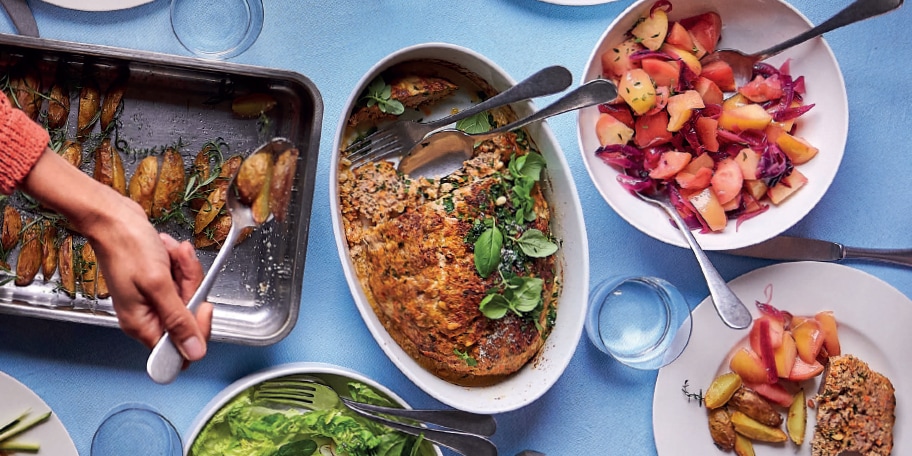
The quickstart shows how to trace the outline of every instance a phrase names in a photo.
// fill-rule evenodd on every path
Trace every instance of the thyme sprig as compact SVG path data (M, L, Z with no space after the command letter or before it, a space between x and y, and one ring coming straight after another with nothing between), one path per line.
M689 391L689 380L685 380L681 390L687 398L689 404L693 400L697 401L698 406L703 407L704 397L702 389L700 389L698 393L693 393Z

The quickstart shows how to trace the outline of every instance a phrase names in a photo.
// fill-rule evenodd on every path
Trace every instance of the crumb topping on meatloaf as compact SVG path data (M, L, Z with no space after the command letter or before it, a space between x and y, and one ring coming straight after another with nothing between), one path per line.
M895 393L893 385L887 377L873 370L863 361L852 355L830 357L828 371L821 391L817 397L817 422L812 443L812 456L835 456L844 451L857 451L866 456L881 456L890 454L893 446L893 426L895 422Z
M413 179L398 173L391 162L372 163L352 169L343 161L340 167L339 193L345 233L356 272L371 306L393 339L421 365L443 379L462 385L481 385L494 383L515 372L529 362L541 348L554 322L558 281L554 257L528 258L520 252L504 252L500 268L519 275L541 278L544 282L541 311L522 315L511 312L499 319L490 319L480 311L479 304L489 291L502 280L497 272L484 279L476 270L471 239L478 236L478 221L490 217L504 218L504 211L509 212L511 202L503 196L509 187L507 165L510 157L525 155L532 147L523 134L507 133L476 147L476 154L460 171L439 180ZM536 229L550 237L550 208L537 183L531 193L535 218L524 229Z

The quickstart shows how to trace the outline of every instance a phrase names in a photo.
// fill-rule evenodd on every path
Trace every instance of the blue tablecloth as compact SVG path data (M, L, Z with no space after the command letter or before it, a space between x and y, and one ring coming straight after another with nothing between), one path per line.
M418 408L443 406L415 386L389 362L360 319L342 273L332 234L328 201L328 174L333 135L346 100L357 81L377 60L409 44L443 41L469 47L488 57L518 79L548 65L561 64L572 70L578 82L591 50L606 27L632 1L626 0L595 6L570 7L527 0L408 1L404 0L266 0L264 30L254 45L232 61L296 71L313 80L323 96L325 110L302 301L302 315L290 336L267 348L214 343L208 356L167 386L155 385L144 373L147 350L115 329L0 315L0 368L33 389L57 412L82 455L88 455L93 433L106 413L121 402L138 401L154 405L185 434L200 409L225 386L243 376L271 365L299 361L321 361L355 369L385 384ZM827 34L826 39L835 53L845 78L850 110L849 137L842 166L831 187L817 207L787 233L839 241L854 246L895 248L912 247L912 163L912 150L905 135L912 130L910 77L912 8L908 8ZM656 455L652 434L652 399L656 373L631 370L599 353L584 336L566 373L546 395L525 408L496 416L500 428L493 439L504 456L529 447L553 455ZM611 210L591 184L578 150L574 114L549 120L573 170L587 223L593 284L615 272L658 275L677 285L694 306L709 294L690 251L658 242L633 228ZM188 56L170 30L169 1L161 0L123 11L80 13L37 0L30 0L42 37ZM882 265L852 263L912 296L912 270ZM729 280L770 262L709 253L722 275ZM846 5L848 1L793 0L793 4L816 24ZM0 33L14 30L6 16L0 17Z

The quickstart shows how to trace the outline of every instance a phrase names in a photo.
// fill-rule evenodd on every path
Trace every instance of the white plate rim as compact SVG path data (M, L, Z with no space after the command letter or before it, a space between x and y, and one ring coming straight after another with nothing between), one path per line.
M71 437L55 412L35 392L12 376L0 370L0 414L0 420L5 421L29 409L32 417L52 410L52 416L45 422L25 432L17 440L32 442L40 444L42 454L53 454L57 456L79 456Z
M155 1L153 0L42 0L45 2L63 8L85 11L112 11L132 8L138 6Z
M767 284L773 283L772 305L801 316L832 309L840 326L840 340L843 354L854 354L891 380L897 393L896 422L894 429L894 454L905 454L910 446L903 429L912 413L912 399L901 393L910 390L912 367L902 362L905 357L903 351L912 345L912 332L904 330L899 322L912 322L912 300L884 281L864 271L840 264L813 262L796 262L775 264L749 272L731 281L730 286L749 307L756 318L759 314L753 302L766 300L764 290ZM673 456L685 449L693 454L724 454L713 445L706 424L706 411L684 397L681 391L684 380L688 381L692 392L705 389L716 375L728 371L728 361L734 347L745 340L748 333L727 328L721 322L707 297L693 310L694 334L687 348L678 360L660 370L657 378L653 403L653 424L655 444L659 456ZM809 408L808 429L804 444L799 448L792 444L781 445L757 444L755 448L757 456L809 455L815 412ZM807 397L812 399L820 379L805 386Z
M618 1L619 0L538 0L541 2L559 5L568 6L589 6L602 4L611 3Z
M820 201L831 185L841 163L847 139L849 124L848 98L842 72L833 52L823 37L818 37L770 59L771 64L777 66L792 58L792 75L797 76L808 74L807 68L819 68L822 64L830 78L818 83L808 77L806 102L818 104L802 121L816 126L816 136L806 138L821 149L820 156L798 168L812 180L808 186L793 195L780 207L771 206L768 212L746 222L736 229L732 220L723 233L692 232L704 250L722 250L752 245L782 233L799 221ZM713 3L715 7L702 2L689 2L676 5L668 16L673 20L714 9L723 16L723 31L719 46L749 49L761 43L770 45L809 29L813 25L805 15L784 0L761 1L739 0ZM613 178L619 173L593 155L598 144L594 134L595 117L599 114L596 107L581 109L577 115L577 131L578 145L591 183L614 211L637 229L658 240L672 245L688 248L685 239L661 209L651 206L625 191ZM615 18L602 34L587 61L581 83L597 78L601 75L600 53L609 47L609 38L629 29L640 15L644 14L655 0L637 0ZM726 26L734 26L725 13L747 8L764 10L758 17L776 17L781 25L777 31L755 23L746 37L726 32ZM763 222L761 218L775 213L781 218L774 224Z
M469 387L453 384L437 377L422 367L394 342L371 308L357 278L350 257L341 217L338 188L338 159L347 117L340 115L331 158L328 194L334 234L341 263L356 306L371 334L395 366L421 389L439 401L454 408L474 413L489 414L509 412L530 404L546 393L559 379L570 362L582 333L588 299L589 269L588 242L581 204L569 166L557 140L546 121L527 127L532 135L537 139L550 169L563 169L566 175L552 174L552 186L559 178L569 197L565 204L552 204L552 208L568 220L576 220L580 226L567 228L562 245L564 252L573 252L572 264L580 270L572 274L567 273L569 259L564 259L561 302L573 302L575 314L559 309L556 326L538 354L518 372L495 385L478 387ZM438 59L457 56L467 68L474 66L484 67L484 74L478 74L497 88L497 83L513 85L516 81L492 60L468 48L446 42L430 42L407 46L385 57L364 74L354 88L362 88L384 69L402 61L417 59ZM518 116L531 114L535 110L531 102L513 104ZM344 106L352 106L361 93L353 91ZM552 219L562 227L568 225L558 215ZM546 144L553 145L554 151L545 150ZM573 341L558 346L557 340Z

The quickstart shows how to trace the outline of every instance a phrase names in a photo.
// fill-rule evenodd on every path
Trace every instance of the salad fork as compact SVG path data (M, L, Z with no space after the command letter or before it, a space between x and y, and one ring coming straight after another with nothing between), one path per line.
M563 90L572 84L572 73L562 66L552 66L544 69L502 92L477 104L450 116L424 123L407 120L396 121L388 126L354 142L344 150L352 168L368 162L407 152L428 134L442 127L491 109L527 99L554 94Z
M494 433L496 425L493 417L455 410L414 410L393 408L361 403L339 395L336 391L317 378L305 375L292 375L263 382L254 388L251 394L254 400L259 400L311 410L324 410L342 406L359 415L411 435L422 436L428 440L448 447L465 455L496 456L498 451L491 441L486 438ZM420 421L440 426L441 429L426 428L388 419L375 413Z

